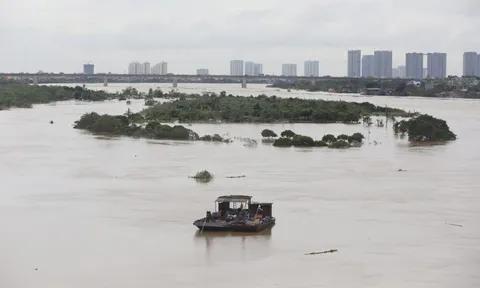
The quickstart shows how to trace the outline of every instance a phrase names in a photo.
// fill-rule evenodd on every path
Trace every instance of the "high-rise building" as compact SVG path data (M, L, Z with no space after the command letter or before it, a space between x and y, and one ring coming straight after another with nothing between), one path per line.
M128 69L128 74L135 75L142 74L142 69L143 71L142 64L138 62L133 62L129 64Z
M477 55L477 76L480 77L480 56Z
M406 78L406 69L405 65L399 65L397 68L398 79L399 78Z
M362 77L374 77L374 55L364 55L362 58Z
M348 59L347 76L350 78L356 78L361 76L361 50L349 50L348 53Z
M154 74L160 75L164 75L168 74L168 63L166 62L162 62L155 64L151 69L151 73Z
M479 58L477 53L475 52L465 52L463 56L463 76L476 76L479 74L478 67L478 58Z
M263 73L263 65L258 63L255 64L255 70L254 68L255 72L254 75L257 76L262 75Z
M128 67L128 74L131 75L136 73L134 73L135 71L134 64L133 62L129 64Z
M374 51L374 76L380 78L391 78L392 76L392 63L393 59L392 55L392 51Z
M89 75L93 75L94 73L94 65L92 64L84 64L83 67L83 73Z
M252 61L248 61L246 62L245 63L245 75L252 76L257 76L261 74L263 74L263 65L258 63L250 62Z
M428 53L427 56L427 78L438 78L443 79L447 77L447 54L445 53L440 53L434 52L436 53Z
M256 75L255 74L255 63L253 62L248 61L246 62L245 63L245 75L252 76Z
M304 76L309 77L318 77L319 75L319 61L316 61L308 60L304 62Z
M392 78L401 78L401 79L405 78L405 70L406 70L404 65L400 65L395 68L392 68Z
M420 80L424 78L423 65L423 53L419 53L413 52L415 53L407 53L406 56L406 77L410 79L415 79Z
M282 64L282 76L297 76L297 65L295 64Z
M199 68L201 69L197 69L197 75L209 75L209 70L204 68Z
M145 62L141 64L140 73L137 74L146 75L151 73L150 63L149 62Z
M240 76L244 75L244 61L242 60L234 60L230 61L230 75L233 76Z

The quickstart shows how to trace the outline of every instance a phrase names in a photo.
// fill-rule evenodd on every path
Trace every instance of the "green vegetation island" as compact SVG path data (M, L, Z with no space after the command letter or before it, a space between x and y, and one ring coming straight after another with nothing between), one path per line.
M34 104L38 104L70 100L90 101L121 100L136 98L155 102L139 113L133 113L129 110L123 115L100 115L94 112L86 114L75 124L75 128L87 130L94 133L171 140L195 140L219 142L230 142L217 135L206 135L201 137L196 133L180 125L169 126L159 123L164 122L203 123L207 122L248 123L341 123L349 124L371 123L371 116L383 116L394 121L393 130L398 134L408 134L410 142L434 142L455 140L456 136L450 129L445 121L428 115L423 115L393 108L377 106L367 102L360 103L339 101L309 100L294 98L281 98L263 95L246 97L234 96L223 91L218 95L214 93L194 94L179 93L173 90L167 93L157 90L150 89L148 93L139 93L135 88L129 87L118 93L91 90L84 87L46 86L30 85L16 82L0 80L0 110L16 107L21 108L30 108ZM313 142L303 136L294 134L282 135L275 146L300 146ZM355 145L352 137L356 134L336 136L337 141L322 139L324 143L316 142L317 146L325 145L330 146L339 140ZM395 122L395 117L402 117L411 119ZM166 103L158 103L155 98L167 99Z
M351 78L316 81L313 85L312 81L278 81L268 87L292 90L303 90L313 92L352 93L360 93L364 95L406 96L425 97L454 98L461 98L480 99L480 79L477 77L462 77L450 76L445 79L425 79L417 81L397 78L391 79L381 79L368 77L352 79Z
M115 99L119 99L121 95L117 93L108 93L104 91L96 91L84 88L79 86L75 87L57 86L45 86L31 85L15 82L2 80L0 83L0 110L4 110L12 108L30 108L35 104L44 104L61 101L75 100L86 101L103 101Z
M111 93L101 90L93 90L80 86L73 87L63 86L31 85L16 81L4 80L0 80L0 110L4 110L12 108L30 108L35 104L46 104L54 102L74 100L81 101L97 101L117 100L121 101L129 99L145 99L146 106L157 104L154 98L172 99L181 98L202 96L199 94L187 94L178 92L174 90L166 93L159 89L154 90L150 89L148 93L143 93L132 87L128 87L120 92Z
M384 115L398 117L411 117L417 114L399 109L379 106L366 102L362 103L326 100L309 100L297 98L282 98L264 95L245 97L229 95L222 91L219 95L213 93L189 97L181 97L173 101L158 103L140 112L147 121L191 123L219 122L232 123L339 123L358 124L363 116Z
M155 121L150 121L143 126L134 123L142 116L138 113L132 113L127 111L124 115L100 115L94 112L84 114L74 125L75 129L87 130L92 133L113 136L123 136L161 140L207 141L210 142L223 142L228 143L232 140L222 138L219 134L207 135L201 137L195 132L180 125L171 126L162 124ZM319 141L314 141L311 137L297 134L290 130L286 130L281 133L281 138L275 139L273 143L274 147L318 147L341 148L357 147L361 146L364 136L360 133L355 133L350 136L343 134L336 137L331 134L327 134ZM263 137L272 138L278 137L272 130L266 129L261 132Z
M83 115L79 120L74 123L74 128L85 130L95 134L101 134L111 136L126 136L138 138L142 138L162 140L195 140L215 142L224 142L228 143L232 140L222 138L219 134L207 135L201 137L195 132L180 125L168 126L152 120L144 125L140 125L134 124L143 117L137 113L131 113L129 109L124 115L101 115L95 112L87 113Z
M200 136L192 130L180 125L169 126L154 120L149 121L144 118L141 113L133 113L129 110L123 115L100 115L94 112L83 114L79 120L75 122L74 128L79 129L86 130L92 133L113 136L126 136L130 137L163 140L201 141L230 143L231 139L225 139L217 134ZM274 147L316 147L343 148L358 147L362 145L364 137L362 133L355 133L351 135L342 134L337 136L330 134L324 135L321 140L315 140L308 136L297 134L290 130L286 130L281 133L279 139L277 134L273 130L265 129L261 132L262 138L271 139ZM420 115L410 119L394 122L393 128L396 134L408 134L410 142L440 142L456 140L456 135L450 129L444 120L438 119L428 115Z
M322 137L322 140L317 141L312 138L308 136L297 134L290 130L286 130L280 133L280 138L274 140L273 145L275 147L326 147L338 149L343 149L353 147L360 147L363 143L364 136L360 133L355 133L351 135L342 134L337 136L337 137L332 134L327 134ZM264 129L261 133L262 137L271 139L279 136L273 131L269 129Z

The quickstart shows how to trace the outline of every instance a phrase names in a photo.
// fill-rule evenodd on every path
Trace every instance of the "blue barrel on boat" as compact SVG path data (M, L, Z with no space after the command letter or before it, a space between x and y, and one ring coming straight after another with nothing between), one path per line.
M218 213L219 212L212 212L212 216L215 217L217 217Z

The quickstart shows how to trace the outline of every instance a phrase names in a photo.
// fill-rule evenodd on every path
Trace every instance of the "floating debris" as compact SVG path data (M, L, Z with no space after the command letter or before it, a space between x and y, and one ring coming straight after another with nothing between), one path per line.
M208 182L212 180L214 176L209 171L205 170L198 172L194 175L196 176L187 176L190 178L196 179L197 181L202 182Z
M463 227L463 225L451 223L444 223L447 225L459 227Z
M333 253L339 251L336 249L332 249L330 250L319 252L313 252L307 253L304 255L316 255L320 254Z
M227 176L226 178L234 179L235 178L243 178L247 177L244 175L240 175L242 176Z

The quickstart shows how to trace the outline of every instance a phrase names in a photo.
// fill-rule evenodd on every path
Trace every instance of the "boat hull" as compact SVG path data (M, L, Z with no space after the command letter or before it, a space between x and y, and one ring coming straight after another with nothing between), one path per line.
M256 225L240 224L233 224L231 228L233 232L237 232L252 233L260 232L265 230L270 229L275 225L275 221L271 221L269 222Z
M203 231L219 231L217 232L224 231L232 231L230 225L226 221L208 222L205 221L205 218L197 220L192 224L195 226L200 230Z
M257 225L252 225L236 223L223 221L211 222L206 222L204 218L197 220L192 224L202 231L221 232L236 232L251 233L255 233L270 229L275 225L275 220L272 220L266 223L262 223Z

